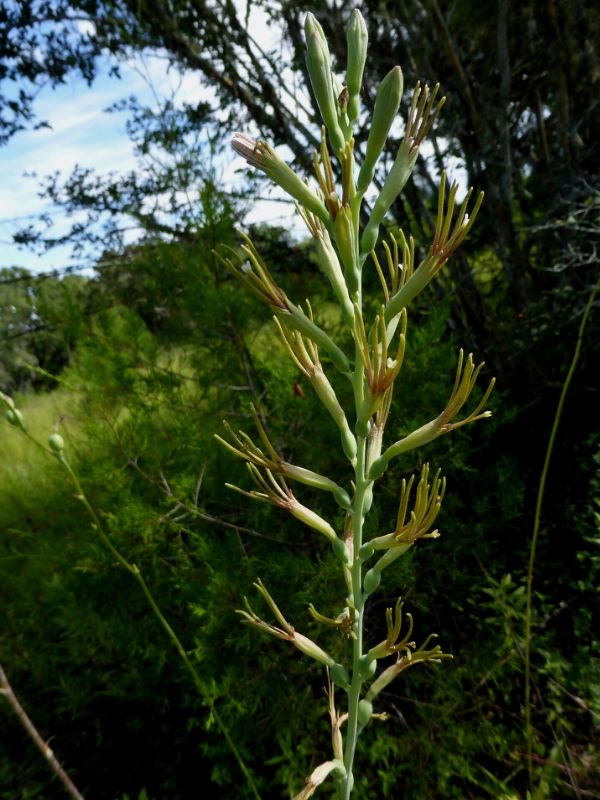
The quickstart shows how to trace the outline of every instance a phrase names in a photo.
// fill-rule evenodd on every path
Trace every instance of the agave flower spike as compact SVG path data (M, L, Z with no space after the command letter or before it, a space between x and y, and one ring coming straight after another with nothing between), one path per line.
M259 501L267 503L286 510L305 524L325 536L333 547L335 553L343 560L347 560L346 550L342 541L337 535L331 525L319 515L311 509L299 502L282 476L276 477L268 467L263 469L264 475L255 464L247 462L246 467L257 489L248 491L229 483L225 483L226 487L243 495Z
M394 609L390 608L386 608L386 623L388 634L385 640L368 651L367 656L369 660L381 659L403 651L409 654L416 645L411 639L414 626L413 616L407 612L408 624L408 629L403 638L399 640L402 624L402 615L403 603L399 597Z
M459 209L455 220L453 221L458 185L455 183L451 185L446 205L446 173L443 171L439 190L436 226L433 241L427 254L409 279L400 287L387 306L386 317L388 322L419 293L423 290L465 239L474 223L483 201L484 193L480 192L470 214L466 212L472 195L472 188L469 189Z
M245 600L246 609L236 611L243 617L245 622L258 628L264 632L281 639L290 642L302 652L329 668L337 666L335 660L314 642L296 631L292 625L287 621L274 600L260 579L253 584L263 597L281 627L268 623L262 619L254 612L246 597Z
M417 159L420 145L434 123L445 102L443 96L434 109L434 105L440 85L435 86L432 93L426 85L423 90L418 82L413 97L403 140L400 145L393 165L375 202L367 225L361 240L361 253L364 257L375 247L380 226L384 217L404 187L412 172Z
M216 434L214 438L236 456L257 467L265 468L286 478L294 480L314 488L331 492L338 503L344 508L348 508L351 503L348 493L336 483L327 477L308 469L294 465L284 460L271 443L265 429L255 408L251 406L254 422L264 449L258 445L244 432L240 430L236 433L226 421L223 423L228 433L230 441Z
M414 473L408 481L402 480L400 500L395 529L392 533L372 539L369 544L376 550L392 550L399 547L404 550L404 545L411 544L421 538L438 538L440 532L431 529L439 513L446 489L446 480L438 469L430 485L429 480L429 464L425 463L422 468L420 479L416 489L414 505L407 518L408 507L415 478Z
M234 258L226 258L216 251L217 257L226 268L234 275L260 300L276 312L285 312L289 313L292 306L284 291L278 286L269 270L249 237L242 231L237 231L245 242L240 248L246 260L241 263L236 251L228 247Z
M382 475L391 459L399 454L424 445L444 434L481 419L489 418L493 412L484 409L495 384L495 378L492 378L481 400L473 411L461 420L453 421L456 415L460 412L473 390L480 372L484 365L484 361L475 367L471 353L463 365L464 354L462 348L459 352L459 357L454 385L451 395L445 408L439 416L390 446L371 466L369 476L374 479Z
M283 322L275 317L275 322L279 330L283 342L289 354L294 362L311 383L317 395L340 430L342 445L345 453L350 460L356 458L356 439L350 428L344 411L331 384L326 376L319 358L319 351L315 342L302 336L298 331L290 331ZM309 303L309 314L312 320L312 314Z
M438 638L436 633L429 635L418 649L414 642L406 643L403 654L398 653L397 661L378 675L367 691L366 700L371 703L377 696L382 691L399 675L406 669L419 663L426 662L440 663L443 659L452 659L453 655L443 652L439 644L427 649L433 639Z
M490 415L486 408L493 380L478 403L469 401L483 367L461 351L452 389L443 410L416 430L408 430L384 448L386 425L391 420L394 385L399 378L406 349L408 305L431 281L468 235L482 201L470 191L461 199L442 173L431 243L420 262L415 262L415 243L409 232L394 228L375 252L381 224L414 170L420 147L445 104L438 87L416 86L406 114L404 132L375 196L363 231L361 207L377 170L386 168L380 163L402 99L404 83L401 67L393 67L379 84L370 125L360 113L361 84L366 65L367 29L359 11L353 11L347 30L348 55L345 87L336 73L322 27L312 13L305 16L306 64L321 117L320 141L312 155L314 190L307 186L263 143L238 136L234 146L254 165L283 185L289 180L289 191L311 235L320 271L330 283L337 306L331 317L341 332L339 340L315 322L310 303L294 304L278 286L248 241L241 252L247 263L233 270L272 310L283 344L303 378L307 379L340 432L346 464L354 471L347 491L322 476L286 462L259 423L255 442L241 432L229 431L228 448L245 461L255 487L241 493L285 509L327 538L341 568L344 584L333 616L324 616L311 602L308 609L314 620L343 634L348 671L337 664L329 668L329 711L333 753L320 759L296 800L308 800L329 775L335 780L334 792L339 800L352 800L356 787L354 767L360 734L371 720L385 716L373 710L373 701L401 672L417 663L450 658L429 637L419 647L413 639L412 617L403 613L401 600L385 613L387 633L383 641L366 643L370 597L380 584L384 570L421 539L438 537L437 520L445 493L445 478L420 459L421 471L402 482L396 519L388 528L371 536L366 521L374 500L375 484L394 456L418 448L451 431ZM343 522L337 529L297 500L287 484L293 480L330 491L344 511ZM247 607L246 620L289 641L295 634L278 610L271 606L279 622L270 629ZM366 293L373 281L363 274L366 258L371 256L381 289L373 313ZM353 392L343 397L330 373L332 364ZM345 689L345 706L337 711L331 681ZM355 149L354 128L361 124L358 153ZM379 666L384 657L396 663ZM418 371L412 376L418 393Z
M364 421L368 420L380 406L385 393L393 384L401 369L405 353L407 322L407 316L405 308L400 316L401 330L398 339L398 343L394 357L390 357L388 332L385 322L385 309L382 305L380 312L376 317L371 330L371 338L367 335L362 314L358 308L355 309L355 315L354 336L357 343L357 348L363 363L365 376L369 389L369 394L365 399L364 406L360 414L360 419Z

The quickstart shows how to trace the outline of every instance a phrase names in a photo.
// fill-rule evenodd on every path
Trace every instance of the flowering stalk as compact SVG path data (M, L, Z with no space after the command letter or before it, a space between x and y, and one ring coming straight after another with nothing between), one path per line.
M333 757L316 768L295 800L310 797L329 776L335 781L339 800L350 800L354 784L354 763L359 734L371 721L386 716L373 710L382 690L411 665L450 658L429 636L419 648L412 639L412 616L403 635L402 602L386 612L387 639L370 647L364 640L365 605L379 586L384 571L418 541L440 536L435 526L445 493L445 478L425 464L419 477L403 481L394 529L365 541L363 530L365 516L371 509L375 482L386 470L391 460L471 422L491 416L485 407L494 384L492 379L478 404L468 403L483 367L460 350L455 380L446 406L436 418L384 447L384 437L396 381L400 379L408 338L408 308L466 238L482 202L480 194L469 215L470 190L456 211L457 185L446 191L446 175L442 174L434 238L424 258L415 269L415 242L401 231L382 244L383 258L375 252L380 226L411 174L421 145L445 102L437 99L439 87L415 87L403 137L390 170L373 205L364 230L360 230L361 209L401 102L404 80L399 66L392 69L379 86L365 152L355 153L354 128L360 116L359 97L367 50L367 30L359 11L354 11L349 22L346 86L342 88L333 72L324 31L311 13L306 18L307 65L315 97L324 123L321 147L312 157L317 187L314 191L279 160L265 142L254 143L242 134L234 135L233 148L287 191L310 231L321 271L329 283L354 346L352 353L346 352L314 321L310 302L305 312L285 295L247 236L238 254L233 251L222 262L271 310L288 354L312 386L340 433L343 452L355 475L348 488L317 472L282 460L255 413L260 442L257 446L245 433L229 431L228 440L220 439L230 451L245 460L256 489L233 488L252 498L281 507L328 540L340 564L346 588L337 617L328 617L308 606L314 620L345 633L348 643L347 664L337 663L317 643L297 633L261 582L255 584L280 625L276 626L260 619L248 604L240 613L246 622L268 634L288 642L327 668ZM287 479L332 493L347 515L341 532L294 497ZM363 270L370 254L383 291L377 314L369 320L363 304ZM353 387L354 408L343 408L318 353L323 352ZM346 694L346 711L339 712L334 701L334 685ZM395 658L380 670L378 661ZM355 158L363 163L356 175ZM333 162L325 138L333 148Z

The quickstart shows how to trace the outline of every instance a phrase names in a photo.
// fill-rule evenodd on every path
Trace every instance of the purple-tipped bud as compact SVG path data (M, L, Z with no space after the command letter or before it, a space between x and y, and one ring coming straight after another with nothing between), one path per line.
M263 140L256 141L246 134L239 132L234 132L231 142L232 148L252 166L263 171L288 194L305 208L325 222L329 220L329 214L323 202L277 154L274 149Z

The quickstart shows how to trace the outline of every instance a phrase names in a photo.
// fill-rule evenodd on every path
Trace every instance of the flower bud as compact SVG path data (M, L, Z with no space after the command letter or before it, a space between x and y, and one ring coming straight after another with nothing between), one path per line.
M6 412L6 418L8 422L11 426L19 428L24 429L22 413L18 409L14 408L10 408Z
M357 447L356 440L349 427L345 413L330 382L322 369L316 369L311 378L311 382L317 395L333 419L340 430L342 445L345 454L351 462L355 458L357 451Z
M291 640L298 649L305 654L326 666L331 667L335 666L334 659L330 656L312 640L301 634L295 631Z
M342 509L347 510L351 508L351 500L346 490L338 486L333 492L333 496L335 500Z
M334 227L335 237L342 264L344 268L350 293L353 293L358 287L358 266L359 268L358 255L357 238L352 218L352 214L349 206L342 206L339 210L335 220Z
M14 400L9 396L4 394L5 393L0 392L0 403L4 408L6 410L11 410L15 408Z
M376 163L380 156L399 108L403 91L403 75L400 67L396 66L388 73L379 86L376 97L371 125L368 138L365 158L360 171L357 183L358 192L365 192L373 178Z
M64 447L64 441L62 436L57 433L53 433L48 440L48 445L54 454L59 455L63 451Z
M338 257L332 245L329 235L324 228L314 236L317 257L319 266L324 275L328 278L338 301L346 318L352 321L353 317L353 306L351 301Z
M359 10L355 9L352 13L347 32L347 68L346 83L349 95L347 111L350 123L354 122L359 116L359 99L367 53L368 33L364 20Z
M332 542L336 540L337 536L330 524L315 512L294 499L287 506L294 517L298 519L308 526L321 533Z
M359 702L358 711L358 720L360 725L366 725L370 720L372 716L373 712L373 707L371 702L364 698Z
M256 141L242 132L234 132L231 142L231 147L251 165L263 171L288 194L315 215L325 222L330 218L325 206L322 201L310 188L277 154L274 149L262 140Z
M403 141L399 148L396 158L373 208L369 221L365 229L361 242L361 253L368 253L375 247L377 240L380 225L385 215L404 187L413 170L418 154L418 149Z
M336 152L343 148L346 142L338 121L337 98L334 89L329 49L322 28L312 13L308 13L304 25L307 50L306 63L314 93L322 118L328 130L330 139L333 147Z

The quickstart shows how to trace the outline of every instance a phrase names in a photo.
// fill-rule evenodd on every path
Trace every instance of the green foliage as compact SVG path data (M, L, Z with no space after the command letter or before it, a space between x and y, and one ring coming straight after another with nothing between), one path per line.
M61 280L53 277L38 277L21 268L5 268L0 270L0 386L7 394L25 390L30 387L47 388L53 385L51 376L58 373L66 366L75 343L81 335L84 310L85 280L76 276L67 276ZM32 372L31 367L37 367L50 374Z
M157 240L157 218L140 220L148 235L141 245L106 255L95 279L42 282L12 269L1 289L2 387L6 391L55 384L23 367L25 361L61 375L61 390L24 396L20 405L34 434L43 441L57 421L90 498L120 549L139 565L198 668L265 797L295 794L329 742L322 675L284 647L260 640L232 614L257 574L265 580L290 620L310 636L316 628L305 608L310 598L322 597L321 613L334 616L341 587L335 562L326 543L315 542L281 512L245 502L222 488L225 481L241 484L244 472L212 440L223 418L247 430L251 400L263 410L271 439L286 457L332 474L339 470L339 440L300 372L266 338L267 313L251 301L208 254L215 243L234 244L231 223L237 214L209 180L199 196L199 217L176 207L173 244ZM391 417L398 437L435 415L447 400L442 374L451 382L458 346L493 352L492 367L501 379L492 422L483 429L436 441L422 455L452 477L435 548L425 541L400 563L365 622L371 637L383 636L381 612L401 594L424 628L444 632L444 644L456 657L441 675L415 671L384 694L390 718L365 732L356 796L518 799L527 795L522 709L523 586L533 497L555 401L589 285L596 228L597 190L583 179L558 193L533 123L512 128L518 138L518 202L495 191L500 154L495 131L504 121L489 112L498 85L496 68L479 68L490 29L478 10L474 37L458 43L472 86L481 81L488 107L475 141L450 110L446 133L451 151L466 141L467 169L492 185L488 223L474 256L451 267L439 293L429 292L411 316L411 338ZM186 798L208 785L222 797L250 797L227 746L131 581L97 542L87 516L56 466L4 425L0 434L0 605L5 623L0 634L0 657L28 709L81 788L92 797ZM537 737L535 798L572 798L597 791L600 666L595 618L598 613L600 478L595 428L597 324L594 320L557 443L560 456L550 476L535 582L534 715ZM326 300L306 247L265 226L252 235L290 297L317 296L319 321L339 333L340 315ZM0 794L8 800L63 797L7 710L1 707ZM381 59L408 35L423 43L415 68L425 73L447 55L443 28L432 14L393 23L385 12L376 31ZM386 472L369 530L383 532L393 527L399 482L422 464L411 455ZM589 170L591 148L572 151L556 110L560 86L546 95L552 151L568 173L573 162ZM181 135L191 134L183 116L170 109L165 130L132 103L144 153L164 137L177 150ZM65 203L92 188L100 198L124 192L125 203L163 184L113 186L84 174L70 184ZM339 526L342 514L333 502L303 487L299 494ZM403 210L413 222L435 213L426 191L418 202L411 192ZM178 32L144 15L145 36L172 45ZM213 10L202 22L211 47L223 47ZM510 22L513 38L530 29L521 19L534 7L527 3ZM333 630L321 641L336 658L345 641ZM538 101L531 95L499 106L513 114ZM453 21L467 27L474 4L459 3ZM130 21L129 6L99 33ZM278 128L261 99L262 122ZM532 44L546 58L543 36Z
M257 574L284 602L286 616L310 635L309 597L323 597L322 613L333 614L339 590L337 569L327 547L313 541L285 516L224 493L223 481L242 479L238 465L212 442L224 412L245 427L249 392L230 391L227 386L246 384L245 362L226 339L212 336L210 327L197 324L193 352L179 343L169 351L133 312L120 307L98 315L63 380L78 392L39 396L20 406L41 438L61 412L68 414L61 427L88 492L124 551L140 564L167 615L200 666L239 747L259 777L264 796L278 796L283 785L292 793L302 785L304 765L313 763L328 741L321 674L316 668L307 675L299 657L257 638L232 613ZM92 796L138 796L144 785L149 797L188 798L191 786L215 784L223 796L247 797L231 755L130 581L97 543L82 508L65 490L62 473L3 428L1 442L25 454L3 464L31 464L22 477L10 470L18 503L2 522L0 602L5 614L0 654L20 698L82 789ZM430 446L426 456L453 475L436 547L426 542L400 569L368 624L374 638L383 606L399 591L425 627L442 632L456 658L440 676L415 671L386 698L391 719L373 726L365 739L358 796L395 796L400 786L406 797L524 797L522 752L519 572L523 571L528 517L524 512L531 455L512 442L524 423L512 414L506 398L498 398L496 420L484 429ZM560 512L550 496L553 530L562 531L562 518L581 534L571 557L545 543L539 562L539 619L548 619L537 634L536 659L546 707L536 710L537 724L557 723L583 787L588 785L599 681L592 617L596 601L598 464L592 443L561 451L580 472L570 482L582 488ZM268 390L270 434L277 443L294 441L288 455L325 470L336 469L337 436L304 385L302 397L293 390L301 375L273 370L255 319L243 312L238 319L248 319L246 345L260 391ZM427 373L448 372L458 345L448 327L445 307L426 303L405 360L406 380L393 409L400 433L447 399L439 381L418 398L411 389L412 371L421 363ZM63 794L4 708L3 726L15 735L2 738L0 786L8 800L29 796L50 800ZM416 466L408 462L386 475L375 524L385 530L394 520L397 480ZM233 288L227 279L195 308L197 315L223 321ZM571 796L559 771L549 766L553 797ZM334 631L323 642L334 653L343 645ZM545 758L562 763L550 737ZM42 401L53 408L41 419L36 405ZM300 499L315 498L306 487ZM315 730L314 743L303 735ZM335 515L333 503L322 512Z

